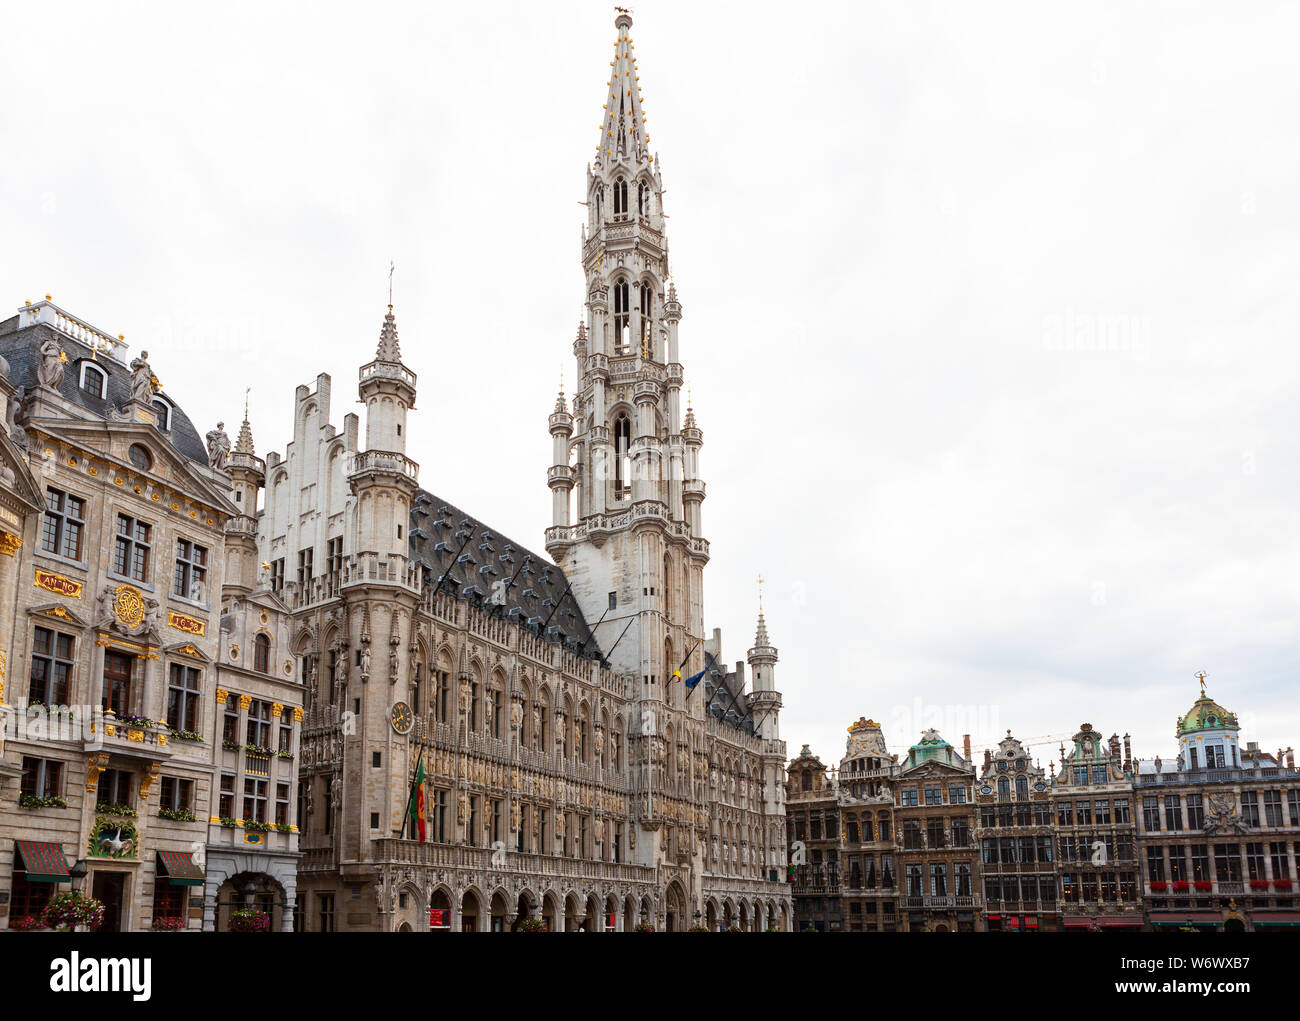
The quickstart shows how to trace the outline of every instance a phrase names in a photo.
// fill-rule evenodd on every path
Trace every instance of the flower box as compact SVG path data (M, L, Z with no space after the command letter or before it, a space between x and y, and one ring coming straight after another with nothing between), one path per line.
M546 924L543 920L536 918L526 918L519 923L516 931L523 932L544 932L549 931Z
M1270 884L1267 880L1251 880L1249 883L1251 889L1259 891L1266 890L1268 889Z
M1166 881L1154 881L1149 883L1150 890L1153 892L1165 892L1168 885Z
M243 745L237 742L227 740L223 740L222 745L222 749L229 751L238 751L242 749Z
M170 736L177 740L195 743L203 743L203 737L196 732L176 729L170 730Z
M151 927L151 931L161 932L166 931L184 931L188 926L187 919L180 917L161 917L154 919Z
M187 809L174 809L163 807L158 812L159 817L173 821L180 822L196 822L197 818L192 812Z
M1209 881L1195 881L1192 885L1195 890L1203 892L1211 891L1213 884Z
M1173 890L1177 892L1186 892L1189 888L1189 883L1186 881L1173 881L1171 885Z
M113 804L109 805L98 805L96 808L96 814L128 818L137 818L138 814L136 809L128 805L120 804Z
M222 817L219 819L219 823L222 827L231 828L237 828L239 824L235 818L229 817Z
M228 932L269 932L271 919L267 913L254 908L241 908L233 911L228 925Z
M50 807L59 808L67 808L66 800L58 796L48 796L40 797L27 794L20 794L18 802L19 807L29 809L37 809Z
M9 923L9 929L16 931L32 931L45 929L47 927L40 917L28 915L11 919Z
M51 929L72 930L83 928L90 931L97 929L103 922L105 908L102 902L77 891L56 894L42 912L41 921Z
M1275 889L1284 890L1290 890L1293 884L1293 880L1288 878L1273 879L1273 885Z
M271 824L262 821L245 819L244 823L244 827L247 831L254 832L259 832L263 833L268 832L273 828Z

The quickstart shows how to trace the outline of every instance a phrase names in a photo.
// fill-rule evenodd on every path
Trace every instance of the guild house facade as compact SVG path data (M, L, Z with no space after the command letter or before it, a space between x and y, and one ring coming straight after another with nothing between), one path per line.
M720 634L704 630L704 579L710 551L703 527L702 428L686 402L678 330L684 307L669 279L661 166L649 143L627 14L620 14L599 139L587 176L588 210L581 251L586 312L573 344L578 393L558 396L546 425L554 445L547 476L553 510L543 555L421 486L421 466L406 453L420 381L403 359L394 310L384 316L375 355L360 368L357 392L366 413L331 425L332 380L323 374L295 394L293 441L268 457L257 541L269 588L292 612L291 657L302 666L306 703L298 760L302 809L296 909L304 931L501 931L542 923L553 931L717 928L788 929L783 772L785 748L778 731L777 655L760 609L753 646L730 670L723 665ZM425 813L423 842L409 813L418 776Z

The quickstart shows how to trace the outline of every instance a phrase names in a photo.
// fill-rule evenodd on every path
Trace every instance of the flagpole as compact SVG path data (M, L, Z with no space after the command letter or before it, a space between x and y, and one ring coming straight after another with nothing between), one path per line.
M594 636L594 632L600 626L611 608L607 607L600 618L595 625L589 628L589 633L587 637L580 646L577 654L580 659L587 645Z
M419 773L419 768L422 761L424 746L423 740L421 740L419 755L418 754L416 770L413 772L412 777L406 810L404 814L402 827L399 833L399 839L404 839L406 826L411 814L411 810L415 802L417 777Z
M559 607L563 600L569 593L572 587L572 582L570 582L553 607L550 613L542 625L539 636L544 638L546 629L554 615L558 611Z
M624 630L609 651L602 658L602 663L608 668L608 658L621 642L633 622L638 618L634 615L629 618Z
M703 675L708 673L713 664L716 662L716 655L711 655L701 673ZM685 699L689 699L696 687L700 686L697 684L695 687L689 688ZM701 681L706 679L702 676Z

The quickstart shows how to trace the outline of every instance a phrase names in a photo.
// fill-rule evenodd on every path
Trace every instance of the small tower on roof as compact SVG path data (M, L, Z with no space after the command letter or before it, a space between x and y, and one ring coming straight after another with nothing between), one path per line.
M778 717L782 703L780 694L775 687L775 666L778 661L778 650L772 645L766 625L761 593L762 579L760 575L760 588L759 609L754 646L748 650L747 659L753 674L753 690L749 697L751 717L754 721L759 735L766 739L775 740L779 738Z
M225 569L222 590L223 602L227 596L246 595L260 587L260 567L257 555L257 519L259 495L266 478L265 461L256 456L249 418L246 392L244 416L234 447L227 456L225 467L232 481L232 498L240 513L226 522Z

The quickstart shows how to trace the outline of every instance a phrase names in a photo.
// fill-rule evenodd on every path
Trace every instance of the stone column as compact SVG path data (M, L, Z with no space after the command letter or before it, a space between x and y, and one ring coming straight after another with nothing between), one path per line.
M22 538L13 532L0 529L0 595L11 608L17 608L17 579L18 551L22 545ZM14 612L7 612L0 617L0 705L13 700L14 694L10 687L15 682L10 679L14 674L12 659Z

